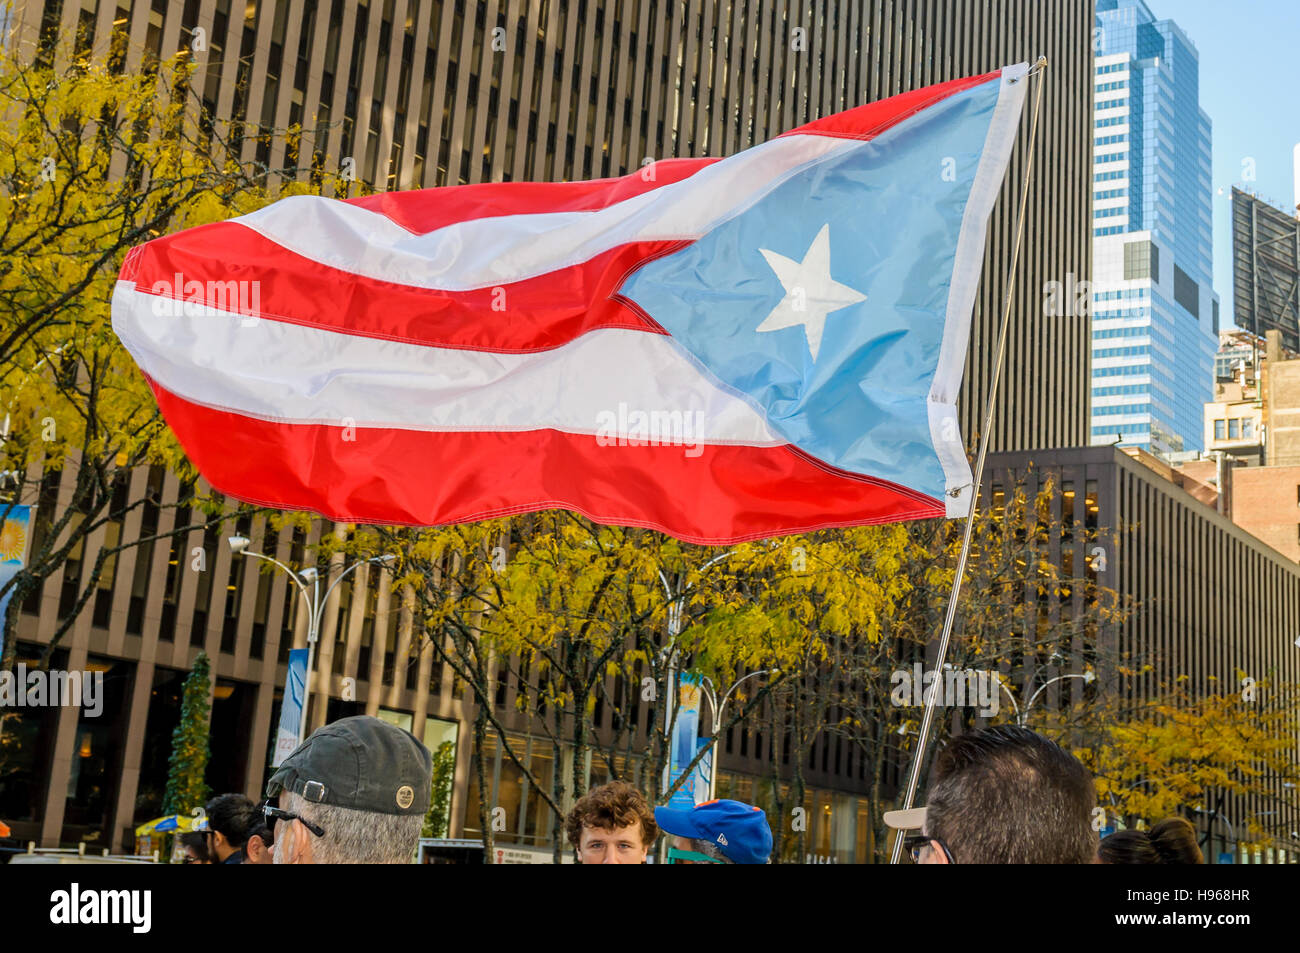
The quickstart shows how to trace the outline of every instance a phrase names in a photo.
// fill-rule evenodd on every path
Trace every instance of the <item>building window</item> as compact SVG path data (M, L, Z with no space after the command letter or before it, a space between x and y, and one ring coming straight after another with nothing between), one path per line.
M1252 418L1246 417L1248 418L1242 418L1242 437L1245 439L1253 439L1254 435L1254 426Z
M1158 248L1149 241L1137 241L1125 243L1124 248L1124 280L1149 279L1159 281L1158 256Z
M1228 435L1229 439L1240 439L1240 419L1238 418L1228 419Z
M1175 301L1184 308L1194 317L1199 318L1199 289L1197 283L1180 268L1175 264L1174 275L1174 291Z
M1222 440L1226 439L1226 421L1222 419L1219 419L1214 421L1214 436L1215 440Z

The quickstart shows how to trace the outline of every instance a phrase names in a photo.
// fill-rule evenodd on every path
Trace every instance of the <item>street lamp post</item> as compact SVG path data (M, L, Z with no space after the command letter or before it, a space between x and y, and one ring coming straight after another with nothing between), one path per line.
M710 745L709 791L709 800L713 800L716 795L718 734L725 711L725 707L731 695L739 685L748 679L764 675L774 676L779 674L779 669L773 669L757 671L745 676L733 683L724 695L720 703L716 703L714 690L711 681L706 677L702 679L701 685L706 691L702 692L710 706L712 739Z
M658 574L668 600L668 641L660 656L667 668L665 682L667 697L665 707L664 733L668 749L671 753L673 718L678 699L677 686L677 639L683 627L682 620L684 614L685 600L690 591L690 587L681 588L670 586L667 575L661 568ZM671 754L664 763L662 789L666 791L671 782ZM701 573L732 554L728 550L706 561L700 568Z
M1215 818L1221 819L1228 829L1228 833L1233 845L1232 855L1235 863L1239 857L1239 842L1234 827L1225 815L1216 809L1211 811L1200 807L1192 807L1191 810L1198 814L1210 816L1212 820Z
M1012 702L1017 725L1023 727L1030 711L1039 694L1054 682L1071 678L1082 678L1087 684L1095 680L1095 674L1091 671L1080 674L1074 673L1057 676L1045 682L1033 693L1023 711L1018 704L1014 695L999 676L998 682Z
M334 588L347 576L361 566L370 564L385 565L391 564L397 557L391 553L355 562L344 570L326 589L322 595L320 574L316 568L309 567L297 572L273 557L249 549L250 539L242 536L233 536L227 539L233 555L253 557L270 563L285 571L293 582L306 603L308 614L308 654L301 715L298 726L297 743L301 745L305 734L315 652L323 611Z

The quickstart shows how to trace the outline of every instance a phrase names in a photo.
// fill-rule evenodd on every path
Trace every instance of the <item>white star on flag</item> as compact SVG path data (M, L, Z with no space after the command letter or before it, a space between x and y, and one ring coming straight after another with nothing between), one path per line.
M784 286L786 294L755 330L761 332L774 331L803 324L813 361L817 360L827 315L831 312L863 301L867 296L833 279L830 273L829 223L823 225L802 260L797 262L778 253L765 249L758 249Z

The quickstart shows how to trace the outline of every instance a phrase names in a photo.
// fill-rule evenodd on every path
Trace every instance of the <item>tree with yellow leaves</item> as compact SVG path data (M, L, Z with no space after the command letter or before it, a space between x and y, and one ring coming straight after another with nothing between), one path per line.
M132 471L145 466L172 470L193 488L197 478L162 419L150 389L112 331L109 306L126 251L161 234L250 212L271 200L268 170L240 165L228 132L201 120L191 85L192 67L183 53L165 62L147 61L144 71L128 76L121 70L124 35L118 34L104 59L90 60L77 49L50 51L30 63L8 46L0 50L0 255L0 391L5 430L0 445L0 520L18 503L38 504L28 562L4 587L13 594L3 621L6 647L0 670L12 667L17 619L24 599L71 557L91 567L48 649L52 649L124 550L225 519L220 499L198 493L182 505L202 516L194 524L160 528L124 540L121 529L132 510L161 507L157 498L130 493ZM58 507L40 491L57 488L61 471L71 468L77 476L70 501ZM102 531L106 543L93 554L85 548ZM290 182L280 194L308 189Z
M1294 762L1295 737L1300 725L1300 690L1269 678L1249 681L1238 691L1193 692L1184 677L1157 696L1120 712L1122 697L1095 713L1092 743L1071 745L1074 752L1093 773L1108 823L1131 828L1188 813L1214 814L1213 804L1223 801L1231 805L1235 829L1247 833L1238 839L1244 847L1268 847L1275 842L1264 816L1298 811L1294 785L1300 781ZM1238 681L1246 680L1245 672L1238 672Z

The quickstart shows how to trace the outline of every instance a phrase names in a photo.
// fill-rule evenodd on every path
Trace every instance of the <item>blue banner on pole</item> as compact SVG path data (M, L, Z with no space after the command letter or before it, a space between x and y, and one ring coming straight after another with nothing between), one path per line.
M291 649L289 656L288 669L275 751L272 763L272 767L278 767L298 745L298 735L300 723L303 716L303 702L305 693L306 671L309 649Z
M710 743L710 739L699 738L701 690L700 676L687 673L679 676L678 693L678 705L671 750L669 784L675 783L700 749ZM669 800L668 807L688 809L708 799L711 753L706 753Z
M0 587L9 582L25 564L31 531L31 507L23 505L14 505L9 508L0 527ZM4 621L14 589L10 589L0 600L0 657L4 656Z

